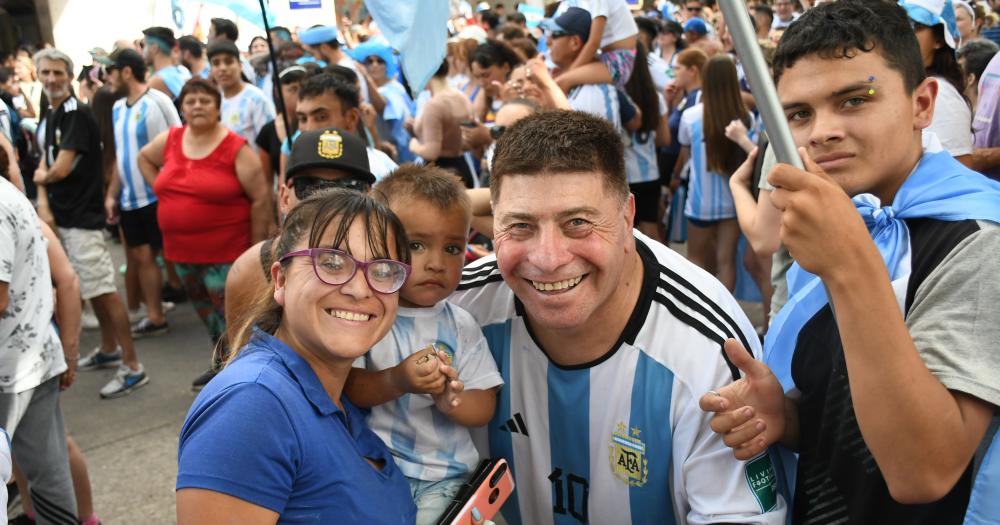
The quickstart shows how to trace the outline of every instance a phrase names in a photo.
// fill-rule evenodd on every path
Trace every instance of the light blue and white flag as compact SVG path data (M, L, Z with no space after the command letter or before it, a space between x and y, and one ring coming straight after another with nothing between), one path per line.
M402 68L413 94L419 93L441 65L446 55L447 25L449 13L448 3L440 0L412 0L404 2L397 0L365 0L366 7L393 48L400 52Z

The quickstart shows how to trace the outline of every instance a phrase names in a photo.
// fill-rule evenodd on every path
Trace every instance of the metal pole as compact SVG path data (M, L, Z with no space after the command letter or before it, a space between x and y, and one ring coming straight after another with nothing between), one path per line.
M742 0L717 0L725 16L725 22L732 36L735 48L747 77L759 111L762 116L770 144L774 151L778 162L790 164L801 169L803 165L790 132L784 112L776 93L776 89L753 30L748 13Z
M267 18L266 9L264 4L264 0L259 0L262 18L265 29L265 35L269 51L269 55L272 71L272 86L276 90L281 108L281 114L286 136L286 140L290 141L292 135L292 131L290 127L284 98L280 83L280 72L278 68L269 24ZM283 177L283 172L278 176Z

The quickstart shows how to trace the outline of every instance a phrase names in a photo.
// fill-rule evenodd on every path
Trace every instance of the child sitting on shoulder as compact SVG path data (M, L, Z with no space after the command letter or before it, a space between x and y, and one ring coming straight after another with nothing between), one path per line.
M486 425L495 413L496 391L503 382L478 324L469 313L445 300L458 287L465 258L466 244L471 218L471 203L459 178L437 167L404 165L375 185L373 196L386 202L404 225L412 255L412 273L400 293L400 308L390 333L355 363L345 390L353 404L371 410L367 424L389 446L400 469L407 476L418 511L416 525L435 524L480 460L468 428Z
M577 85L611 83L622 90L631 76L635 60L638 29L631 11L624 0L569 0L562 2L556 13L560 16L573 6L586 10L591 16L589 35L582 50L569 69L555 79L562 89L567 92ZM600 49L600 61L591 61Z

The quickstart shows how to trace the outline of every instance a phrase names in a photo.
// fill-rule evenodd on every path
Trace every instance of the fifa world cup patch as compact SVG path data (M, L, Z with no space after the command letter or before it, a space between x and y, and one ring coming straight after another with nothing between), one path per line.
M746 480L749 488L754 495L760 507L762 512L768 512L774 509L777 503L777 487L776 476L770 456L765 451L765 453L747 462L745 469Z
M619 422L609 441L609 460L611 469L616 477L631 486L640 487L646 484L648 477L648 460L645 453L646 449L645 443L640 439L641 429L637 427L628 428L625 423Z
M320 135L317 146L319 156L328 159L335 159L341 157L343 153L343 139L337 131L329 130Z

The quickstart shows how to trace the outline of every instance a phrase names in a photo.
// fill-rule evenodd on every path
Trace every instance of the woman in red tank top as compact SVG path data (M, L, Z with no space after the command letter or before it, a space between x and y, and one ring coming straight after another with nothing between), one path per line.
M190 300L207 326L214 343L218 343L225 331L224 302L224 285L231 263L253 244L265 239L272 222L270 189L266 183L259 159L242 138L226 128L220 121L221 96L215 87L204 79L196 78L186 83L180 95L182 112L187 124L162 133L140 150L138 163L144 177L153 188L158 200L157 218L162 235L164 258L174 263Z

